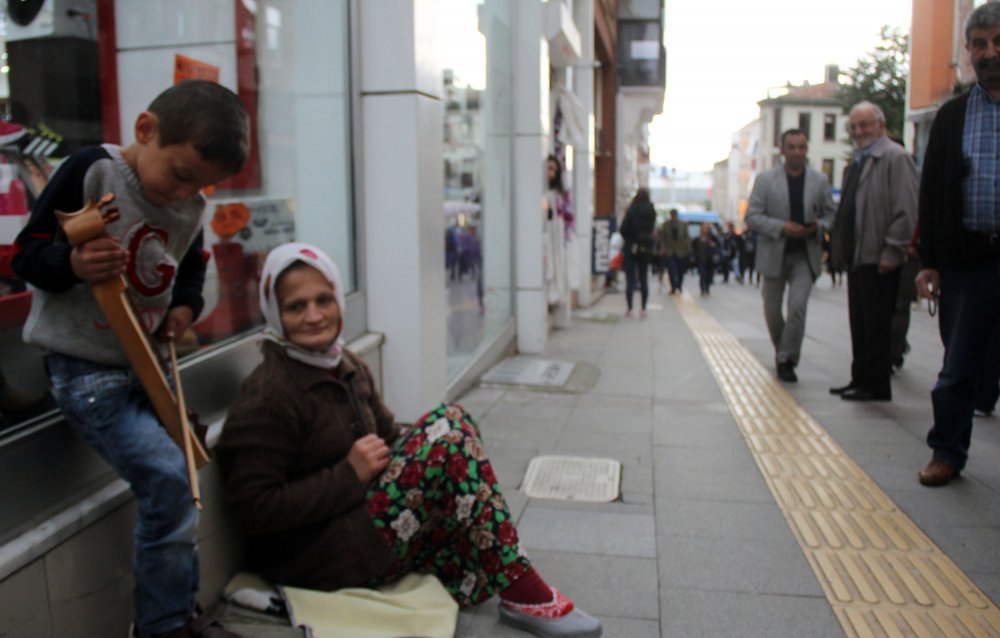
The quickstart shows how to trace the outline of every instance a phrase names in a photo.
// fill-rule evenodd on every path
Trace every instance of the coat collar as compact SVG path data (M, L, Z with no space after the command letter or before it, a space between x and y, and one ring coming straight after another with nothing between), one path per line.
M346 350L337 369L337 378L332 377L327 370L306 364L290 358L280 345L271 341L263 341L261 346L265 359L265 363L269 365L278 365L285 371L295 386L305 389L324 383L338 383L355 375L358 369L353 359Z

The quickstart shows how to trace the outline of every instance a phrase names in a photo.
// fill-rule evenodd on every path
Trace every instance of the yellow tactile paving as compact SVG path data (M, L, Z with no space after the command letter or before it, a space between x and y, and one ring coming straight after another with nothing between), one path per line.
M847 636L860 638L923 637L1000 637L1000 610L893 502L810 416L744 346L687 295L675 298L675 303L698 342L750 450L764 478L808 560Z

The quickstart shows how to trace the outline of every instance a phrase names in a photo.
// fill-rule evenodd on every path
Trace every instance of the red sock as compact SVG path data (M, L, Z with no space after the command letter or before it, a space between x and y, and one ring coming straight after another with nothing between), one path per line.
M522 575L508 587L499 593L502 600L514 603L522 604L537 605L553 602L553 592L547 583L542 579L534 568L529 566L528 571Z

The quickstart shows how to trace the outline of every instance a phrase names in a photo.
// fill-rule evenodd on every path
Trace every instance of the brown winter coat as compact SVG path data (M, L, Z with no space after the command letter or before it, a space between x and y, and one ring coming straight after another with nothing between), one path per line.
M362 413L359 423L361 435L374 432L391 444L400 434L392 413L382 402L366 364L345 350L336 379L324 370L290 359L277 343L263 343L264 360L247 379L230 410L216 452L224 478L226 499L247 537L247 568L278 584L326 590L359 585L384 573L395 557L368 517L365 500L365 487L345 458L358 435L351 429L355 418L349 396L347 379L353 376Z

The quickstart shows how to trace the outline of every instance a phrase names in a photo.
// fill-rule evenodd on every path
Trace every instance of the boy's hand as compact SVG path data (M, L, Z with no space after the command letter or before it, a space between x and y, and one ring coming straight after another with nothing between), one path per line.
M103 235L73 248L70 254L70 262L73 273L80 279L92 284L108 280L125 273L128 254L121 248L117 239L107 235Z
M161 340L166 341L170 341L178 339L188 328L193 320L193 310L187 306L177 306L169 310L159 332Z

